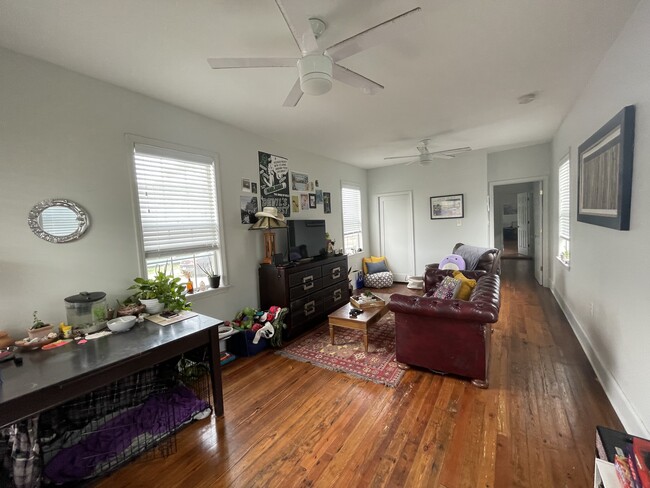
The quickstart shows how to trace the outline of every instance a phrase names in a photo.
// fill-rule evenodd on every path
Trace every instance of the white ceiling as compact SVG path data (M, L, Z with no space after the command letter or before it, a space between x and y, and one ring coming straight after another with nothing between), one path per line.
M281 106L298 75L293 68L212 70L206 62L207 57L297 57L300 53L274 0L0 0L0 45L14 51L48 61L64 67L188 109L304 150L367 168L387 165L383 157L415 154L418 140L433 135L431 151L468 145L475 149L522 145L549 140L639 1L635 0L303 0L307 14L323 19L329 26L319 41L324 48L416 6L423 7L419 17L401 33L340 63L385 86L381 93L371 96L335 81L331 91L319 97L305 95L295 109ZM516 98L528 92L537 92L540 98L527 105L517 105Z

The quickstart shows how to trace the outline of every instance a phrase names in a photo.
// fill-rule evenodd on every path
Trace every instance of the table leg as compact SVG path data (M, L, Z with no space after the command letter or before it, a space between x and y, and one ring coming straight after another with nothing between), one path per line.
M329 326L331 342L332 345L334 345L334 338L335 336L334 327L331 323Z
M213 326L209 332L210 336L209 353L209 365L211 384L213 397L214 409L216 416L220 417L224 415L224 410L222 384L220 358L219 343L218 326Z
M365 351L367 354L368 350L368 332L366 327L363 332L364 338L364 343Z

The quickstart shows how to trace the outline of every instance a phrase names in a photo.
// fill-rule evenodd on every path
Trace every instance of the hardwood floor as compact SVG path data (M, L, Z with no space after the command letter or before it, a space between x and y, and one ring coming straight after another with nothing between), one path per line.
M510 260L503 262L502 303L499 323L494 324L489 390L474 388L469 381L415 369L409 370L395 390L285 358L266 351L254 357L237 360L223 368L225 418L197 422L178 434L178 452L165 459L133 463L95 485L99 487L155 486L160 487L252 487L256 486L383 487L592 487L595 429L596 424L622 429L620 423L562 313L549 291L534 283L531 261Z

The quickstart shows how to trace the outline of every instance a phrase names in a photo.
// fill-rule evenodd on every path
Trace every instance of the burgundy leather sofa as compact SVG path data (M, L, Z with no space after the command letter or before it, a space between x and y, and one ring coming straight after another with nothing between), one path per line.
M445 276L451 276L454 271L448 270L429 269L425 271L425 295L420 297L392 294L388 307L395 314L396 350L396 358L399 363L417 366L440 372L471 378L474 385L483 388L488 388L488 372L490 349L491 324L498 320L500 304L500 277L496 274L479 271L464 271L463 274L470 279L477 279L477 284L468 301L436 299L431 296L435 288Z

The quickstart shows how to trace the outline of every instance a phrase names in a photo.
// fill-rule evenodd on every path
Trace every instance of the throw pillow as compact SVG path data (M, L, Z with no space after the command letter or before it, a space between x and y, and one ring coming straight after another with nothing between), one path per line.
M459 271L455 271L453 274L453 277L461 282L460 288L458 293L457 298L463 300L469 300L472 292L476 285L477 281L473 279L470 279L463 275L463 273Z
M380 272L384 272L389 271L386 265L385 261L380 261L378 262L372 262L366 263L367 269L367 274L372 274Z
M433 298L446 299L454 299L457 295L461 284L460 280L458 280L450 276L446 276L436 289L433 294Z
M363 258L362 261L362 267L364 274L368 273L367 267L367 263L371 263L369 262L375 263L383 261L386 262L386 267L387 265L386 258L383 256L378 257L372 256L369 258Z
M442 259L439 264L439 268L442 269L465 270L465 262L463 258L459 255L455 254L451 254Z

